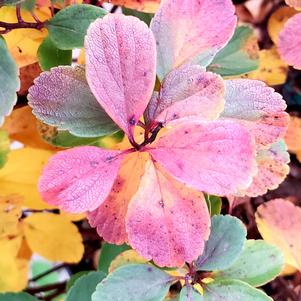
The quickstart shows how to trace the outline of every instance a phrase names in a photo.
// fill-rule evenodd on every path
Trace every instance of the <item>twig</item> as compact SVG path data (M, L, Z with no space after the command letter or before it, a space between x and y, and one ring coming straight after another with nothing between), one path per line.
M4 28L5 29L0 31L1 34L5 34L9 32L14 29L29 28L40 30L45 26L45 23L43 22L36 22L38 23L32 22L26 22L24 21L16 23L9 23L0 21L0 28Z
M16 7L16 14L18 22L20 23L24 22L21 15L21 8L20 4L17 4Z
M115 4L110 11L110 13L115 13L118 8L117 4L116 6Z
M56 290L63 288L65 288L67 283L65 280L64 282L62 282L46 285L41 286L37 287L30 287L25 289L25 293L26 292L33 295L41 292L45 292L49 291Z

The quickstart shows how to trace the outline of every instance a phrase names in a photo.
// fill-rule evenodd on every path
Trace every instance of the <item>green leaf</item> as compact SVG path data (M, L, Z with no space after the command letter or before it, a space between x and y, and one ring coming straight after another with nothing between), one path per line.
M154 16L154 14L141 12L136 10L131 9L123 7L122 10L123 14L126 15L134 16L138 18L142 21L146 23L149 26L152 19Z
M75 136L71 134L71 133L67 131L63 131L59 130L55 127L50 126L45 124L41 124L39 130L41 137L48 143L54 146L65 148L69 148L71 147L88 145L93 146L97 146L105 148L109 148L106 142L108 138L116 143L120 142L123 137L123 132L119 131L109 136L105 136L88 138Z
M225 48L224 48L217 54L212 62L208 68L208 70L219 74L223 76L231 76L243 74L257 69L259 66L259 50L257 41L252 28L248 26L239 26L236 30L232 38Z
M92 296L92 301L159 301L163 300L175 278L160 270L152 266L145 264L130 264L119 268L112 273L97 286L96 290Z
M265 284L274 279L281 272L284 263L284 259L282 254L277 247L269 244L262 240L248 240L245 244L243 251L239 257L234 263L231 267L223 271L219 272L213 277L219 279L224 279L228 278L233 279L237 279L248 283L253 286L260 286Z
M241 252L245 241L247 233L245 227L242 222L238 219L229 215L223 216L224 215L212 216L211 234L210 232L209 240L206 243L204 253L198 258L196 262L196 266L197 270L211 271L218 270L223 270L231 266L233 262L237 259Z
M0 301L39 301L36 298L26 293L22 293L24 292L20 293L9 293L1 294L0 292Z
M20 3L24 1L25 0L0 0L0 7L2 6L15 5Z
M102 271L106 274L108 274L109 268L111 263L118 255L127 250L128 250L132 249L126 244L121 245L117 245L106 243L104 243L101 248L98 265L98 270Z
M103 272L99 271L98 272L94 271L88 274L83 276L76 280L74 284L69 291L67 295L66 301L87 301L91 300L91 297L96 288L97 285L104 279L106 275Z
M58 49L49 37L46 37L41 44L39 48L37 53L40 65L42 70L45 71L57 66L64 65L71 65L72 61L72 50L64 50Z
M205 194L205 198L208 208L209 212L211 216L218 215L221 213L222 205L222 199L220 197L212 195L209 195Z
M21 5L22 9L24 9L28 11L32 11L34 9L36 2L36 0L24 0Z
M249 285L245 283L238 280L222 280L218 281L215 281L211 283L206 285L204 295L204 301L262 301L274 301L270 297L260 290L256 289Z
M83 47L85 35L90 24L98 18L103 17L107 12L103 9L91 5L85 4L75 4L77 5L72 5L58 12L46 25L49 31L49 35L52 40L58 48L65 50L70 50L70 49Z
M17 66L10 54L6 46L4 39L0 38L0 92L1 90L0 97L0 127L3 123L5 116L9 115L17 101L17 96L16 92L20 89L19 71Z
M198 292L194 290L192 286L184 286L181 291L180 296L180 297L179 301L204 301L203 296L201 296Z
M9 152L10 147L10 143L8 135L6 131L2 130L0 130L0 168L1 168L5 165L7 158L7 156Z
M120 130L117 126L102 108L92 93L86 79L84 66L60 66L51 69L50 71L44 72L35 80L35 84L29 90L28 99L34 115L48 125L54 126L61 130L66 130L78 137L98 137L112 134Z
M81 277L90 273L92 271L81 271L71 276L68 282L67 281L66 290L68 291L72 288L76 281L77 280Z

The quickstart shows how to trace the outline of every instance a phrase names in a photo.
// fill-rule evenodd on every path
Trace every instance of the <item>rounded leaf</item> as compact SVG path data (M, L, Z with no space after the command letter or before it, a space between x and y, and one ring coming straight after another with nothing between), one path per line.
M31 250L51 261L61 261L69 263L76 263L80 261L84 252L84 248L81 235L75 225L63 216L49 213L36 213L27 217L23 220L25 237Z
M283 60L296 69L301 69L301 55L300 51L301 45L301 12L288 20L283 29L279 35L279 41L278 46L279 52Z
M70 50L70 49L83 47L85 35L90 24L98 18L105 16L107 12L105 10L98 7L86 4L74 4L61 10L57 13L45 24L49 31L49 36L58 48L65 50Z
M94 271L82 276L78 279L77 279L68 292L67 296L65 300L68 301L80 301L78 300L86 301L91 300L91 297L95 290L97 285L105 278L105 274L101 271L95 272Z
M151 22L151 28L155 36L157 44L157 69L158 75L161 80L173 69L185 63L192 62L205 67L210 63L217 52L227 44L234 32L236 23L235 8L230 0L215 1L209 0L167 0L162 2L160 7Z
M219 270L223 270L231 266L235 260L239 257L242 251L246 238L247 231L245 227L241 221L237 218L233 217L229 215L224 216L222 215L212 216L211 232L208 241L206 242L205 249L202 255L196 260L196 264L197 270L212 271Z
M69 66L61 67L52 68L50 71L42 73L34 82L34 84L29 90L28 99L34 115L47 124L58 127L59 130L68 130L70 133L80 137L97 137L111 134L119 129L100 106L91 91L86 80L85 71L84 67L78 66L73 67Z
M253 286L260 286L265 284L272 280L279 275L283 267L284 263L283 255L278 248L274 246L269 244L262 240L247 240L245 244L242 252L235 262L227 269L219 272L215 274L214 278L223 279L237 279L247 283Z
M113 272L97 286L96 290L92 296L92 301L150 301L154 300L162 301L166 295L174 279L173 277L155 267L150 265L136 265L129 265L123 266Z
M118 14L111 14L92 23L88 30L85 40L86 60L86 69L87 79L91 89L100 104L121 129L131 138L133 134L134 127L143 113L151 97L155 82L156 50L154 36L150 30L144 22L135 17Z
M273 299L266 295L263 291L256 289L249 285L243 282L236 280L218 280L211 283L207 284L204 294L204 301L242 301L240 300L247 301L273 301Z

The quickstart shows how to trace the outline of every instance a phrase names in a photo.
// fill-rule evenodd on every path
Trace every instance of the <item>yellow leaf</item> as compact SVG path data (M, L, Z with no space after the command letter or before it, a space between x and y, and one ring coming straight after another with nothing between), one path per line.
M25 288L27 283L28 269L28 260L17 258L17 255L21 245L22 236L17 236L13 237L9 236L0 240L0 272L0 292L5 292L10 291L15 292L20 291Z
M286 81L288 69L288 65L282 61L275 47L269 49L261 50L259 53L260 60L260 64L258 69L242 76L242 77L246 78L255 79L263 81L268 85L278 85L282 84Z
M50 150L55 150L56 148L46 143L41 137L38 131L37 125L37 121L36 117L32 114L32 110L29 106L26 106L13 110L12 114L6 118L3 127L9 134L9 135L12 140L16 140L22 143L26 146L29 146L35 148L40 148Z
M4 236L12 235L17 232L18 232L19 220L21 216L21 199L19 196L15 196L11 195L12 196L0 196L0 239Z
M284 276L289 276L295 274L298 270L294 267L287 264L286 264L281 272L281 275Z
M36 213L27 217L23 220L24 226L24 233L28 244L32 251L52 261L61 261L69 263L76 263L80 261L84 252L84 248L81 235L75 225L63 216L49 213Z
M275 199L263 204L257 209L256 216L256 221L259 231L264 239L268 242L277 246L281 250L284 255L285 263L294 267L300 270L301 268L301 239L300 235L301 231L301 208L284 199Z
M2 168L5 164L7 159L7 155L9 152L10 147L10 143L7 132L0 129L0 168Z
M22 67L33 63L37 61L37 51L39 46L43 40L47 35L47 30L45 29L40 30L32 29L15 29L2 36L5 38L9 50L19 67ZM15 7L4 6L0 8L0 20L4 22L14 23L17 22L16 11ZM37 9L34 10L35 15L42 21L44 21L50 18L50 11L48 7ZM23 20L29 22L35 22L31 14L27 10L22 10L21 13Z
M15 194L20 195L23 199L23 205L32 209L38 209L53 208L41 200L37 189L38 179L41 173L43 167L49 158L53 153L49 151L30 148L25 148L17 150L11 151L8 156L8 161L3 169L0 170L0 190L3 195Z
M77 63L81 65L85 65L85 53L84 49L81 49L77 60Z
M118 268L125 265L132 264L140 264L147 263L148 261L137 253L135 250L126 250L117 256L111 263L109 268L109 272L111 273Z
M108 0L103 2L109 2L115 5L119 5L136 10L137 10L150 13L155 13L157 10L159 6L160 2L160 0Z
M10 256L14 258L18 256L17 255L20 249L22 241L22 237L20 232L16 233L14 234L16 235L10 235L0 239L1 251L3 254L7 254L7 256Z
M28 266L28 262L23 260L18 260L5 254L0 250L0 292L15 292L20 291L26 287L27 282Z
M281 7L273 13L269 19L267 28L268 30L269 35L274 43L277 45L278 41L278 38L279 34L287 20L297 13L298 13L296 10L290 7Z
M288 147L288 150L293 153L300 153L301 151L301 119L295 116L290 116L290 120L289 124L285 137L285 141Z

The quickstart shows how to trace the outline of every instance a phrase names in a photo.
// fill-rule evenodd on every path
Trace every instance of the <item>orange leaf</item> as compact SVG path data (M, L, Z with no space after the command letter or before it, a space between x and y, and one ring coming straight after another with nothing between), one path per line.
M268 22L268 32L273 42L277 45L278 41L278 37L281 30L283 29L284 25L288 19L297 13L298 13L296 10L290 7L281 7L272 14Z
M37 126L37 121L36 117L32 113L30 106L25 106L14 110L11 115L6 118L3 128L8 132L11 139L18 141L22 143L27 146L34 147L32 148L37 148L49 150L55 150L56 148L46 143L41 137L38 131Z
M290 116L290 120L289 124L285 137L285 141L288 147L288 150L293 153L296 153L301 151L301 119L295 116Z

